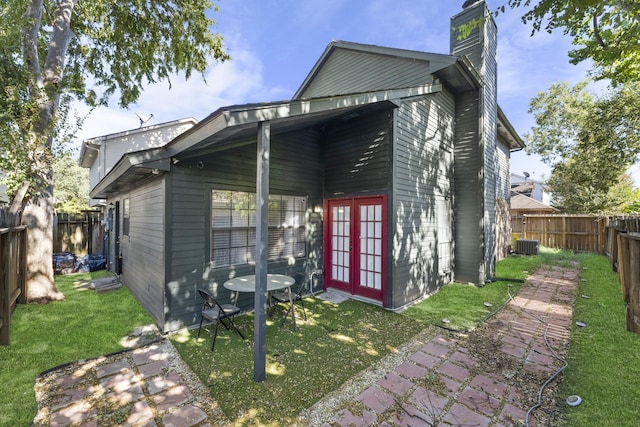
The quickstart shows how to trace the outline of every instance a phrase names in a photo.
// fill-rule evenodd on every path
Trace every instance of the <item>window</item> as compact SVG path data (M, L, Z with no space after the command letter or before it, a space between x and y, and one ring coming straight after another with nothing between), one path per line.
M130 213L130 200L131 199L127 198L123 200L123 228L122 233L125 237L129 235Z
M214 269L228 266L254 263L256 254L256 195L253 193L230 191L212 190L211 235L211 262ZM268 210L268 261L277 261L306 256L305 231L306 197L270 195Z

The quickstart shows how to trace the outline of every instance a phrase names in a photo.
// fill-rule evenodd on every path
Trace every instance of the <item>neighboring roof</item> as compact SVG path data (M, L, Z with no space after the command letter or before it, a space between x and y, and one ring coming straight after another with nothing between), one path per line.
M512 196L519 194L526 195L524 196L530 197L533 195L533 191L536 183L530 182L520 182L516 183L511 183L511 192Z
M557 211L557 209L551 206L542 203L538 201L526 196L521 194L516 195L511 197L510 206L511 210L529 210L538 212L543 211L548 211L550 212Z
M178 136L163 147L125 154L105 177L91 191L90 198L106 198L128 184L138 181L151 174L169 170L171 158L178 160L202 154L202 150L212 152L254 142L257 134L257 123L268 120L271 124L271 135L274 135L316 125L331 119L356 114L366 114L376 111L398 107L397 100L407 97L424 95L440 91L442 86L430 84L416 87L367 93L345 95L341 96L232 106L219 109L190 129Z
M545 185L540 181L532 178L528 175L522 175L515 173L512 172L510 175L512 184L513 183L526 182L530 182L542 185ZM527 174L527 171L523 173Z
M84 140L82 143L78 163L81 167L90 167L96 154L103 142L114 139L138 135L168 127L189 123L195 125L199 122L194 118L185 118L172 121L137 128L96 137Z

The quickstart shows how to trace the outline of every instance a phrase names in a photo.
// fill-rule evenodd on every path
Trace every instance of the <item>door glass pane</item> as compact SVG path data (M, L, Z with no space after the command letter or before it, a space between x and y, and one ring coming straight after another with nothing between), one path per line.
M379 290L381 289L382 281L382 275L379 273L375 273L374 282L374 287Z
M331 209L332 216L331 221L331 229L332 235L331 237L332 245L331 249L332 279L337 281L348 282L348 269L350 261L349 247L350 231L349 220L350 208L347 206L336 206Z
M360 275L360 286L375 289L381 289L382 255L382 205L366 205L360 207L360 222L359 226L360 232Z

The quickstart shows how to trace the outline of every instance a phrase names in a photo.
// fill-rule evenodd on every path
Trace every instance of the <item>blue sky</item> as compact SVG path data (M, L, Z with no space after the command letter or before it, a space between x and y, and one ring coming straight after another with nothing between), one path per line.
M439 53L449 54L449 33L450 17L462 10L463 0L248 0L222 0L217 3L221 11L212 15L217 22L214 30L222 34L232 61L214 65L206 73L206 83L196 76L187 81L176 75L170 91L167 84L150 85L136 104L126 111L116 108L98 108L90 115L78 136L79 140L139 127L135 112L154 116L150 124L190 117L200 120L218 108L227 105L290 99L330 41L339 40ZM520 21L522 10L516 9L499 15L496 20L498 28L498 92L499 104L518 132L524 136L535 122L527 112L530 99L541 91L546 91L552 83L560 81L578 82L586 76L590 64L570 65L566 54L571 47L570 40L559 33L539 33L530 38L531 28ZM550 170L535 157L519 152L512 155L512 172L520 174L525 170L535 179L549 178ZM502 0L488 1L489 8L502 5Z

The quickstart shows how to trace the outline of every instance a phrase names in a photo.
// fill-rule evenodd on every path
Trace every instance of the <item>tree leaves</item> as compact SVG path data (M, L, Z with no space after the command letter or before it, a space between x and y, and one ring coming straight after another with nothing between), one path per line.
M86 1L62 0L28 1L10 0L0 5L0 14L3 24L0 28L0 152L2 156L0 167L10 172L10 189L27 178L34 182L34 195L48 185L46 181L51 164L49 160L43 164L33 161L50 159L55 137L74 133L74 123L64 117L68 111L66 104L74 97L91 105L106 104L112 96L117 96L119 105L126 107L137 100L147 84L169 79L177 72L189 77L194 72L203 74L207 67L229 58L222 46L222 37L210 31L215 22L206 15L218 9L208 0L104 0Z
M573 43L577 48L569 52L570 61L575 64L587 60L594 61L594 78L599 79L610 79L614 86L627 82L640 81L640 44L638 36L640 32L640 2L636 0L542 0L535 2L531 0L509 0L508 5L512 8L528 8L522 17L522 22L532 24L532 35L539 31L551 32L558 29L573 38Z
M621 198L630 197L631 182L625 178L627 169L637 160L640 153L640 84L631 84L610 88L602 97L595 97L588 91L586 81L572 87L565 83L553 84L547 93L541 93L531 101L529 112L534 114L536 123L531 132L525 136L528 152L539 154L545 162L553 167L553 174L548 183L562 208L575 213L612 211L619 208L624 204Z
M188 79L192 72L202 73L215 61L223 61L229 58L222 48L222 36L210 32L209 28L216 23L204 13L213 6L208 0L184 0L172 2L153 0L105 1L83 2L78 6L77 19L73 26L76 38L74 49L70 52L69 73L75 75L75 81L83 81L90 77L95 83L95 87L85 93L84 99L89 102L105 103L111 95L119 93L119 105L126 107L137 100L145 85L162 80L169 80L172 74L183 71Z

